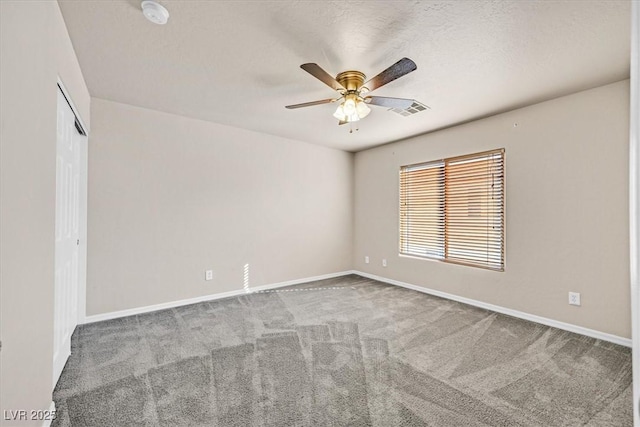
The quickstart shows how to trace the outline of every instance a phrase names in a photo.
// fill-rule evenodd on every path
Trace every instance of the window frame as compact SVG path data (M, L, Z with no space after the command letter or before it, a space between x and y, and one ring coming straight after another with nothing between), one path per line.
M480 152L414 163L400 166L398 174L398 231L398 249L400 257L414 258L424 260L435 261L464 266L479 268L492 271L504 272L506 263L506 152L505 148L499 148ZM446 183L446 164L463 161L469 159L475 159L500 153L502 160L502 200L501 223L501 232L500 237L501 241L500 254L501 263L499 267L490 265L456 259L447 258L447 233L448 227L446 215L446 208L443 208L443 213L444 219L442 224L443 232L443 238L442 257L403 252L403 240L402 213L403 209L402 205L403 201L402 176L404 170L408 168L423 169L429 168L430 165L436 165L440 164L444 175L443 179ZM446 195L445 184L443 184L443 202L446 206Z

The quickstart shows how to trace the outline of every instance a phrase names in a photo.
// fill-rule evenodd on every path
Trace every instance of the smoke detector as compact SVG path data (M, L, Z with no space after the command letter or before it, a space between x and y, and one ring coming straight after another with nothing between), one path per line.
M160 4L155 1L151 0L142 1L141 5L144 16L150 21L156 24L163 25L167 23L169 18L169 13L167 9Z

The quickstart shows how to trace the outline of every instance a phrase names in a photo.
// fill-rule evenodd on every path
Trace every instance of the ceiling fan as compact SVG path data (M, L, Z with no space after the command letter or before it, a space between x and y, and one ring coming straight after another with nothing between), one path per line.
M364 73L354 70L343 71L334 78L315 63L307 63L299 66L304 70L338 92L340 96L336 98L331 98L286 106L287 109L294 109L342 101L333 116L339 120L339 125L357 121L367 116L371 111L367 104L390 108L405 109L413 105L414 99L373 96L365 96L365 94L383 86L417 69L416 65L410 58L403 58L366 82Z

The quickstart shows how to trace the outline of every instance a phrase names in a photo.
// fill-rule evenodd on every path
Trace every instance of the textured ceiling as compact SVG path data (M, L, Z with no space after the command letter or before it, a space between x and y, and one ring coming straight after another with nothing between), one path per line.
M138 1L58 1L92 96L352 151L359 150L629 77L630 1L162 1L172 15L167 26L157 26L145 20ZM357 69L371 77L406 55L415 61L418 68L414 72L375 91L373 95L415 98L432 108L407 118L377 106L352 134L347 125L339 127L332 115L336 105L323 105L296 110L285 110L285 105L328 98L336 93L299 68L301 63L316 62L332 75L348 69Z

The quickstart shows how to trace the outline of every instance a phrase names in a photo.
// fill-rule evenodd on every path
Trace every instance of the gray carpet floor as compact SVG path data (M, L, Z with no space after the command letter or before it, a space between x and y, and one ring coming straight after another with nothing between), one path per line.
M631 349L352 275L271 291L207 302L81 326L74 332L71 355L53 394L59 415L55 426L446 426L632 426Z

